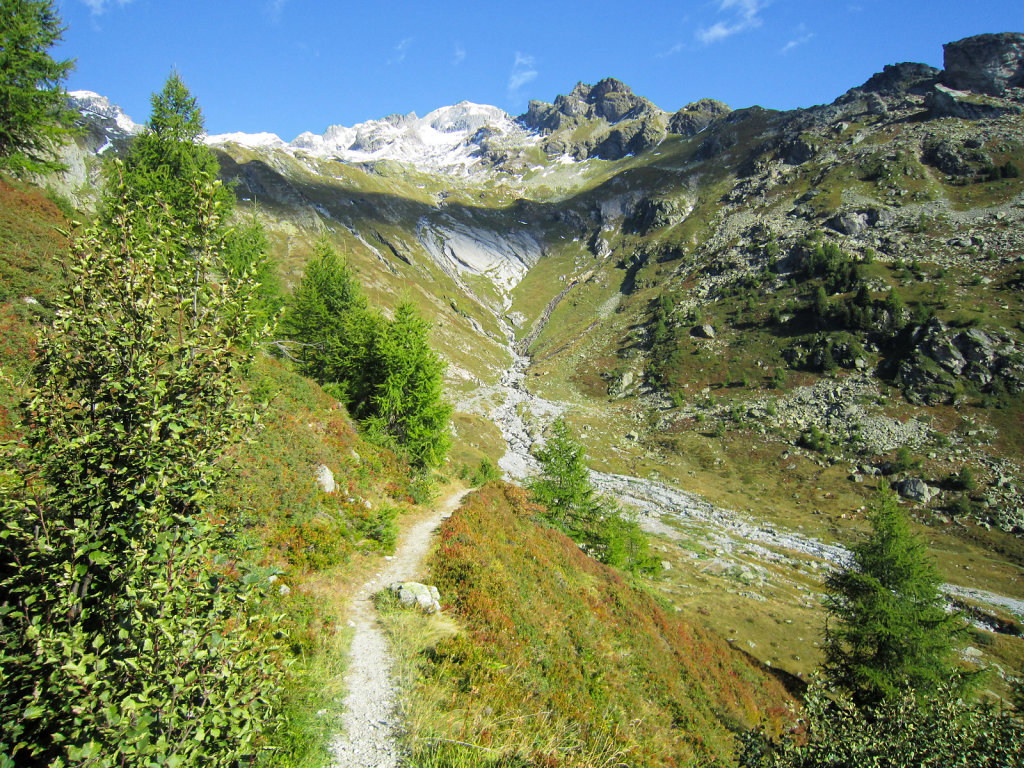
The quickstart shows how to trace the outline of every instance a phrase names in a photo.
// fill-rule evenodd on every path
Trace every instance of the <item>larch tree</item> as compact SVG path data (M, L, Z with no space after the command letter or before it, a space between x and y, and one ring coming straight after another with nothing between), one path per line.
M288 336L297 343L295 354L302 373L331 388L358 418L369 410L372 385L368 359L373 340L383 320L370 311L361 285L344 258L325 240L316 245L314 255L307 264L302 280L293 293L282 324Z
M857 704L870 705L895 699L909 690L926 696L950 679L955 671L953 647L954 638L963 623L958 615L947 613L940 587L941 581L924 543L910 532L909 524L892 491L884 488L873 503L872 535L852 548L852 559L848 566L830 575L826 582L825 670L830 682L848 693Z
M394 319L382 325L370 349L369 363L373 378L372 392L366 407L365 427L369 435L383 442L397 444L407 453L414 463L422 467L436 467L443 461L451 445L449 426L452 407L443 398L443 377L446 365L430 346L428 336L430 326L409 302L403 302L396 310Z
M654 570L654 561L650 556L646 537L634 520L626 517L613 501L598 494L592 482L586 465L584 447L571 435L568 425L559 417L551 427L551 435L536 455L543 473L531 481L530 488L534 499L548 510L546 519L572 538L594 557L610 565L632 572L650 572Z
M18 173L37 173L62 168L55 158L60 143L72 134L76 116L67 104L67 96L61 85L74 66L71 60L56 61L50 54L50 49L61 40L64 28L52 0L5 0L0 5L0 167Z

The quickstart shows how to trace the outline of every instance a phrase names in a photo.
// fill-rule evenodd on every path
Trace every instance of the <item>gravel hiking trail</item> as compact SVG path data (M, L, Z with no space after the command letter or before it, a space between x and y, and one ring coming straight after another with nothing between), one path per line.
M432 534L459 505L469 490L460 490L442 499L433 512L410 527L400 540L393 557L385 563L383 569L361 587L352 601L348 617L353 633L349 654L349 666L345 677L344 732L333 739L334 768L397 768L401 752L397 740L397 691L391 674L392 660L387 641L377 621L377 614L372 599L374 594L395 582L412 580L419 572L429 548Z

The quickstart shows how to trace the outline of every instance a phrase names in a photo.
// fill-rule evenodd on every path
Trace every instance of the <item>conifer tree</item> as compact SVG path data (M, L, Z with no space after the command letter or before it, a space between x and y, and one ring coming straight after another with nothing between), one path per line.
M151 115L144 132L135 138L124 162L126 180L129 193L134 201L144 204L159 193L165 208L182 225L196 220L194 187L197 179L215 179L219 172L219 164L212 150L203 144L204 124L201 109L177 72L171 72L161 91L151 96ZM215 190L215 200L223 209L222 221L232 211L233 201L230 191L222 186Z
M0 5L0 167L17 172L39 172L61 169L61 164L55 161L55 151L60 142L72 133L75 115L68 107L61 83L75 66L71 60L55 61L50 54L50 49L61 40L64 28L51 0L5 0Z
M200 107L177 72L171 72L161 91L151 96L152 112L144 132L135 138L118 173L124 177L124 191L134 205L153 208L153 213L178 229L182 236L167 245L179 251L179 256L188 258L187 248L191 241L217 240L216 263L211 265L214 273L238 279L253 292L256 300L250 319L254 328L275 322L282 302L266 235L254 214L247 222L231 227L228 221L234 210L234 197L229 188L215 183L220 170L216 155L202 141L205 129ZM198 208L202 203L194 190L209 186L218 212L215 232L202 231L210 222ZM103 213L100 218L110 224L109 215Z
M443 376L446 364L430 347L428 337L429 325L408 301L397 307L393 321L382 324L369 351L369 367L372 377L373 391L370 399L357 410L368 412L364 427L369 435L384 442L394 442L409 454L415 464L425 467L437 466L443 461L451 444L449 425L452 406L443 400Z
M924 543L911 534L907 520L891 490L882 489L873 504L872 533L867 540L853 547L851 564L827 578L826 608L829 616L825 632L825 670L832 684L848 692L859 705L871 705L898 698L908 689L927 696L953 675L953 639L962 621L955 615L945 613L936 567L928 557Z
M374 374L369 365L370 349L382 320L368 309L367 300L358 281L346 262L328 242L322 241L317 244L313 258L308 262L302 280L292 295L283 323L288 336L300 345L295 350L302 372L324 385L330 385L358 419L370 413Z
M583 446L573 438L564 420L560 418L553 423L550 436L537 455L543 473L529 484L534 500L546 507L548 520L579 543L593 556L605 563L633 572L651 572L655 563L650 556L646 537L635 522L626 518L613 502L597 493L590 479Z
M576 530L587 526L590 520L600 513L600 505L589 477L589 471L584 461L585 448L573 438L564 419L559 418L551 426L549 436L537 454L543 474L532 482L530 487L535 500L548 508L552 522L561 527Z

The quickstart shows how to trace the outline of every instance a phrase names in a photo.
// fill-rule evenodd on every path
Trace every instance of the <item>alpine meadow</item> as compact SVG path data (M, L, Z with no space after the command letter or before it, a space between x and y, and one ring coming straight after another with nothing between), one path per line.
M270 132L209 134L213 75L189 56L164 63L142 124L104 94L69 89L75 40L122 36L132 20L183 10L91 1L82 38L60 18L83 13L71 0L2 0L0 33L0 768L557 768L828 768L1022 765L1024 725L1024 33L997 31L932 42L944 65L873 60L874 74L822 105L785 110L730 106L712 93L668 112L611 76L524 102L546 61L517 50L506 99L527 103L521 115L470 101L282 138ZM724 0L706 6L732 22L696 28L692 45L651 53L653 63L754 36L782 6ZM285 40L292 6L265 2L229 34L262 24ZM378 67L410 78L418 37L409 36ZM165 50L139 33L137 67L117 76L140 81ZM802 24L778 60L815 38ZM475 48L468 38L456 43L453 73ZM89 73L107 54L95 49L76 62ZM315 61L316 29L296 49Z

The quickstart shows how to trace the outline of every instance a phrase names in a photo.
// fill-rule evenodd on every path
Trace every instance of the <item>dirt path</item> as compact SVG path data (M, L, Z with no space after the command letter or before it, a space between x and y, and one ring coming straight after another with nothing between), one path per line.
M334 768L396 768L400 752L397 742L396 691L391 673L392 661L387 641L377 622L377 615L372 600L372 595L394 582L411 580L420 570L429 547L432 533L459 505L468 491L459 491L441 501L434 513L409 528L397 547L395 554L382 570L360 588L351 605L349 620L354 629L350 650L350 660L345 679L346 693L343 718L344 732L333 739Z

